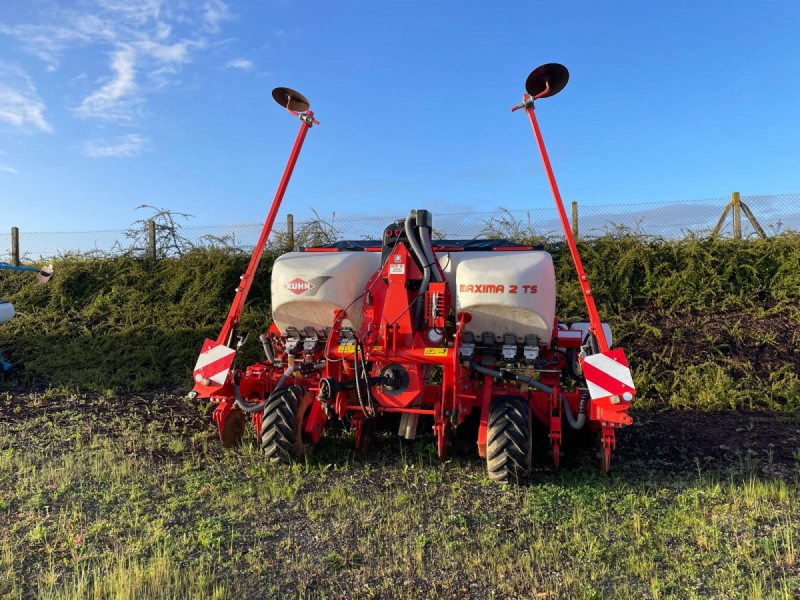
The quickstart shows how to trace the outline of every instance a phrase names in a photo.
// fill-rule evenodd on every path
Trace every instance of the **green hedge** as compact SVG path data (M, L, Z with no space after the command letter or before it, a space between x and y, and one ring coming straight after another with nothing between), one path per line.
M580 243L580 251L602 316L613 325L615 345L625 348L633 369L641 406L716 409L760 407L793 410L800 408L800 336L797 332L800 318L800 235L784 234L765 240L742 241L688 238L680 241L657 241L624 235L611 235ZM71 257L55 262L56 277L46 286L37 286L27 275L0 271L0 298L13 301L19 317L0 327L0 345L8 358L25 363L24 379L83 389L134 389L165 384L187 385L203 338L216 336L227 313L241 274L249 258L210 248L154 263L128 258L93 259ZM548 245L556 264L559 316L564 322L586 316L570 256L562 243ZM269 274L274 255L266 254L257 275L243 319L243 329L253 331L250 347L269 322Z

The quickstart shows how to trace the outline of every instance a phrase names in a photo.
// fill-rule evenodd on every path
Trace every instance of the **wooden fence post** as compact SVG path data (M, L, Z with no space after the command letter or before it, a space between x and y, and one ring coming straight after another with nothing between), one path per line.
M733 192L732 195L733 223L733 235L734 239L741 239L741 213L740 192Z
M578 238L578 205L577 201L572 201L572 231L574 236Z
M287 242L290 249L294 251L294 223L292 214L287 214L287 234L288 240Z
M758 222L756 218L752 212L749 208L746 203L740 201L741 208L750 221L757 233L761 239L766 239L766 235L763 229Z
M11 266L20 266L19 238L19 229L16 227L11 227Z
M150 261L153 262L156 260L156 238L155 221L152 219L148 219L148 241L147 254Z

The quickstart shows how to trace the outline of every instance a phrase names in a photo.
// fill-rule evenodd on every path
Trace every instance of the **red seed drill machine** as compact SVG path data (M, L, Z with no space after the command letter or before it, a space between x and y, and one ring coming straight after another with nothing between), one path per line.
M308 130L317 123L305 97L287 87L273 90L275 101L301 120L300 129L263 230L218 339L205 341L194 371L194 397L208 398L217 405L213 415L224 447L239 442L247 416L254 422L265 454L272 463L290 462L318 441L329 419L349 419L358 449L364 450L374 435L376 418L399 412L399 434L409 439L415 437L420 417L433 423L439 457L447 457L455 429L474 411L479 412L478 453L486 458L489 477L500 482L523 481L531 472L535 421L543 424L556 467L560 463L563 428L589 429L598 435L601 472L608 473L617 429L632 422L627 410L636 392L623 350L611 348L611 330L599 317L556 183L534 111L534 101L560 93L568 81L568 70L555 62L538 67L528 76L522 102L511 110L524 109L531 122L585 301L589 318L568 326L557 321L553 258L543 249L502 240L432 240L432 215L424 210L412 211L407 218L387 225L379 242L346 241L284 254L273 265L271 284L273 323L260 338L266 358L240 371L232 365L246 338L238 332L239 318L268 237Z

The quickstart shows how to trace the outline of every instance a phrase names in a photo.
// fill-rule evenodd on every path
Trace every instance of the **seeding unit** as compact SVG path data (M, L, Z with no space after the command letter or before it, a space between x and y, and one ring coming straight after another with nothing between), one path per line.
M546 428L555 466L560 463L563 427L596 431L602 472L608 472L617 428L632 423L627 412L635 391L623 350L611 348L611 329L600 321L558 190L534 112L534 101L558 93L568 82L567 68L553 63L537 68L528 77L523 101L511 110L524 109L531 122L587 306L588 319L566 326L555 319L556 288L552 257L540 246L525 246L503 240L432 240L432 214L423 210L412 211L410 217L386 225L379 242L342 242L285 254L274 262L271 281L273 324L260 338L266 359L241 370L232 365L245 340L237 328L242 309L305 136L315 122L306 97L285 87L272 91L276 101L301 120L300 130L262 232L218 339L206 339L194 371L194 395L217 402L214 418L225 447L240 441L247 416L253 421L268 459L275 464L302 455L319 440L328 419L347 419L354 430L357 448L364 449L372 440L376 419L389 413L400 413L399 435L414 438L420 416L433 423L439 457L447 457L455 429L474 411L479 412L478 451L487 461L489 477L498 481L522 480L530 474L535 422Z

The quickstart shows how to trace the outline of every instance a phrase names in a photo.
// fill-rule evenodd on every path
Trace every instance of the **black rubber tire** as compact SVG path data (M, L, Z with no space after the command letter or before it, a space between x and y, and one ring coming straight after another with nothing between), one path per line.
M293 386L288 388L279 395L266 407L262 418L261 439L261 447L271 464L290 464L292 459L304 456L308 451L311 445L303 439L302 428L303 420L310 407L313 400L309 394L305 394L302 388L298 386Z
M486 454L488 474L491 480L501 483L511 483L524 482L530 476L532 459L532 443L531 412L527 400L517 396L501 396L492 400L490 407L487 434L487 445Z

